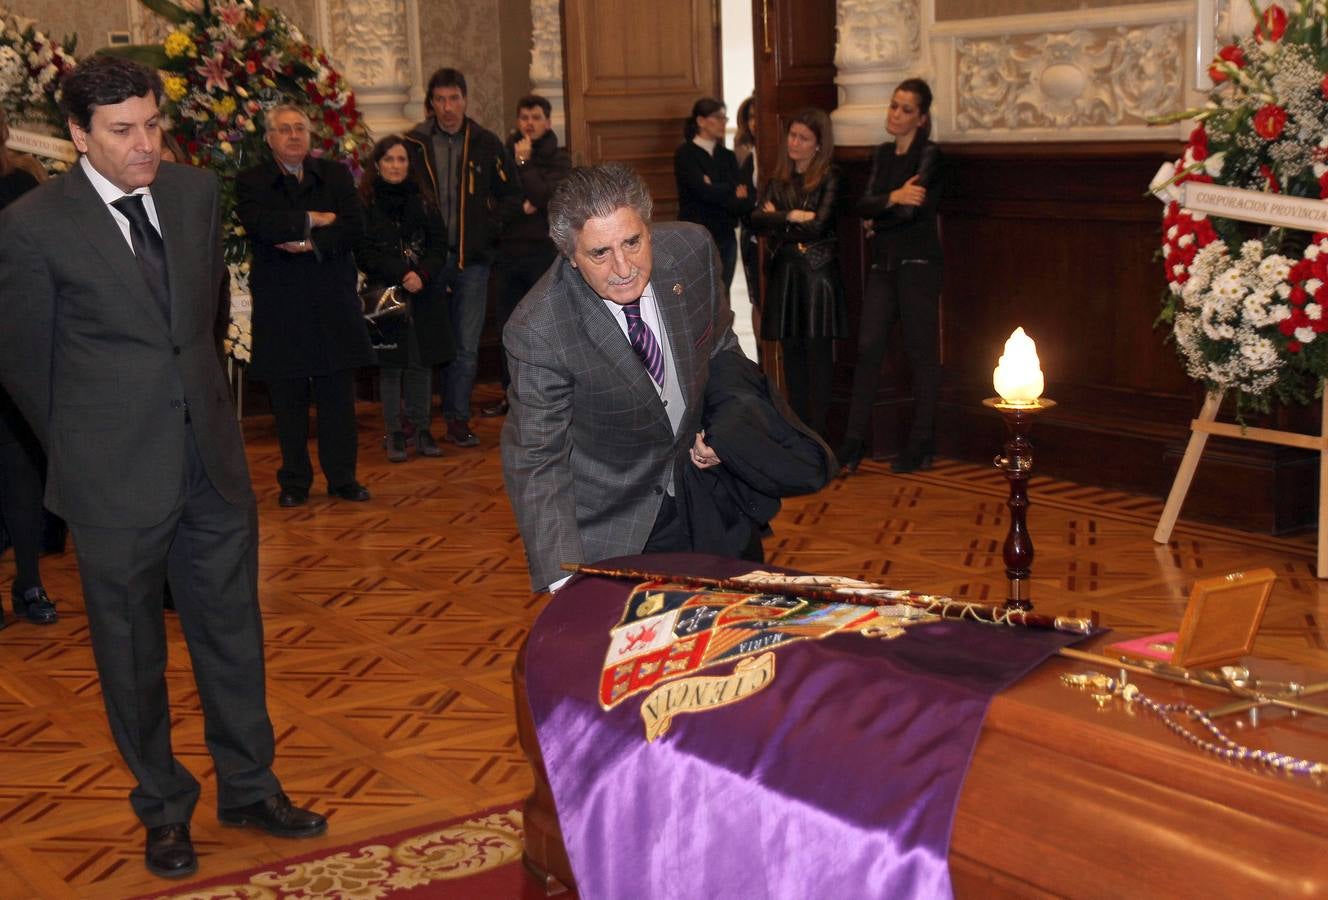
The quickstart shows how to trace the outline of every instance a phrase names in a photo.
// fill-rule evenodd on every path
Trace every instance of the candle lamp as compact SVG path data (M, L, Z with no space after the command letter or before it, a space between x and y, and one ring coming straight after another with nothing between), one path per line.
M1056 406L1054 401L1041 398L1044 382L1034 342L1020 327L1013 332L993 374L993 385L1000 396L983 400L984 405L999 411L1005 424L1007 438L1001 455L994 458L994 465L1003 472L1009 484L1010 523L1003 549L1003 558L1010 590L1004 606L1011 609L1030 610L1033 606L1030 596L1031 569L1034 556L1033 542L1027 528L1027 486L1033 464L1032 445L1028 438L1033 419L1038 413Z

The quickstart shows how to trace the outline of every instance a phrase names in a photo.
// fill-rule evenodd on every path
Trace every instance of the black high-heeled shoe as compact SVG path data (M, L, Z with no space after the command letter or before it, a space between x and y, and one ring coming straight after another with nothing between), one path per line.
M865 449L863 440L859 438L846 438L835 455L840 463L839 477L844 477L855 474L865 454Z
M931 440L917 444L909 443L897 456L890 466L893 472L902 474L920 470L928 470L932 468L934 457L934 451Z

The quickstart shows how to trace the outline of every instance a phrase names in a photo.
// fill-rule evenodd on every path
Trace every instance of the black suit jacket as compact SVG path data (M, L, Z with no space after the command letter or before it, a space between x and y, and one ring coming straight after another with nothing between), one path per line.
M253 503L242 440L212 332L223 269L218 184L213 173L163 162L152 188L167 258L171 304L169 322L153 299L126 239L80 166L23 196L0 215L0 379L46 449L49 462L45 506L70 521L94 526L147 527L162 521L182 497L187 434L186 407L207 475L221 496L232 503Z

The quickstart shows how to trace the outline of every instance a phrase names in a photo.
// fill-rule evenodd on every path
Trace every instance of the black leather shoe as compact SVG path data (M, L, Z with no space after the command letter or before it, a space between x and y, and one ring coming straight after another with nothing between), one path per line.
M198 868L196 855L190 838L189 825L185 823L174 823L147 829L145 864L150 873L163 878L178 878L194 874Z
M42 625L53 624L59 619L55 606L43 588L35 587L27 590L21 596L17 593L11 593L13 607L15 614L18 618L26 618L29 622Z
M509 409L509 403L504 399L496 403L482 408L480 413L481 417L489 418L498 417L506 415Z
M840 477L855 474L865 454L864 440L857 438L846 438L835 455L841 464Z
M932 468L934 452L930 441L916 445L911 444L898 454L891 466L893 473L907 473L919 470L928 470Z
M234 827L252 826L257 827L275 836L296 838L317 836L326 832L327 820L323 815L294 806L282 791L263 800L246 806L219 810L218 819L224 825Z
M288 489L281 491L278 501L280 507L287 508L299 507L307 503L308 497L308 492L295 489Z
M351 482L349 484L329 489L329 496L353 502L361 502L371 500L371 494L365 487L357 482Z

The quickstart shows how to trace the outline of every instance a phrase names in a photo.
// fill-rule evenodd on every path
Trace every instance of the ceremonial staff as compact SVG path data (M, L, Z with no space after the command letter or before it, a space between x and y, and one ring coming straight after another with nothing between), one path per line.
M758 590L820 602L841 603L869 606L906 605L948 619L967 619L986 624L1018 626L1090 635L1096 628L1095 618L1056 617L994 605L960 602L948 597L891 589L876 585L829 587L819 585L752 578L744 576L727 578L654 572L634 569L617 569L568 563L561 566L562 570L585 575L643 582L653 581L677 584L684 587L747 592Z

